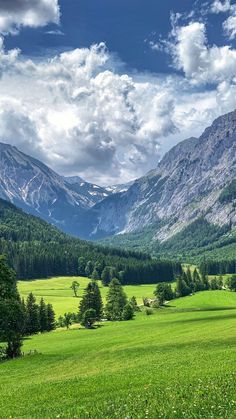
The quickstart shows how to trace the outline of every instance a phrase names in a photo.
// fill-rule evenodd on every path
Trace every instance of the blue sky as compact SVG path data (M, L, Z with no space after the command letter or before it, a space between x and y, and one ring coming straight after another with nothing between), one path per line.
M228 0L186 1L168 0L163 2L155 0L33 0L0 0L0 140L15 145L25 152L39 158L58 172L67 175L78 175L90 181L102 184L122 183L143 175L150 169L155 168L163 154L178 142L191 136L197 136L220 115L236 108L236 2Z
M153 0L61 0L59 3L61 12L60 25L50 24L42 28L22 28L18 35L6 37L6 44L7 48L19 47L25 55L49 55L59 51L69 50L73 48L90 47L91 44L105 42L109 50L117 54L128 67L142 71L160 72L169 73L175 71L170 65L170 59L164 52L154 51L150 48L150 42L158 40L160 36L166 38L171 30L170 13L188 13L195 9L196 16L200 16L199 9L204 8L205 1L171 0L160 1ZM222 32L222 23L225 17L221 14L213 14L208 16L207 27L208 40L210 44L224 45L226 40ZM230 44L235 45L234 39Z

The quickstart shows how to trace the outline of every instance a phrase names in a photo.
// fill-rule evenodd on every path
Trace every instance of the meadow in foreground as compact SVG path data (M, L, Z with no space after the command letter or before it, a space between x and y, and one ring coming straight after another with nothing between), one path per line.
M59 330L46 334L38 335L24 341L24 351L37 350L38 354L1 364L0 369L1 378L0 387L0 417L25 418L157 418L236 418L236 293L224 291L208 291L198 293L193 296L173 300L168 308L156 310L153 315L147 316L143 313L138 313L133 321L125 322L105 323L95 330Z

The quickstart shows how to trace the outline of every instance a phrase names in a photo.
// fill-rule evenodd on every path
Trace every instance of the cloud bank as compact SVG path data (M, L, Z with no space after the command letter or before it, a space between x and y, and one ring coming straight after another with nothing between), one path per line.
M166 76L155 74L131 72L127 73L123 64L108 51L104 42L87 48L75 49L52 57L35 61L22 56L18 49L5 52L3 39L0 38L0 140L17 146L25 152L39 158L59 173L67 175L79 175L87 180L102 184L121 183L141 176L156 166L162 153L180 140L201 134L202 130L221 114L230 111L236 107L236 52L229 43L222 47L208 45L206 23L191 17L189 21L180 24L178 19L172 18L173 28L164 48L172 59L172 66L176 71ZM54 5L50 19L57 19L57 2L45 1L37 1L38 8L44 3L46 8ZM218 7L219 13L229 13L228 18L233 16L232 6L226 11L229 2L222 3L223 11L219 7L217 0L214 7ZM11 4L15 14L21 1L8 2L8 14ZM21 18L17 24L9 24L7 29L20 26ZM41 22L46 22L50 18L47 12L44 19L41 14Z

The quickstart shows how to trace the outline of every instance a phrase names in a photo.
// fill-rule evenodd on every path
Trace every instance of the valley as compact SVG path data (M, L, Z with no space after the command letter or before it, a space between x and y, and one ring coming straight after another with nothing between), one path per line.
M236 419L236 0L144 1L0 0L0 419Z

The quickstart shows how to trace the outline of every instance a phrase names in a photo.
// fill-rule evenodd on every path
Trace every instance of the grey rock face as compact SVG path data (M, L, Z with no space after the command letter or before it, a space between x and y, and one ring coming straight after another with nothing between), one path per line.
M86 199L86 204L88 207L92 207L94 205L112 194L114 192L110 188L102 187L96 184L92 184L88 182L77 176L73 176L71 177L66 177L64 178L67 183L69 183L71 189L72 189L76 192L82 197L80 198Z
M10 201L28 212L39 216L56 225L65 231L75 235L79 235L78 225L86 210L108 195L105 189L88 183L79 178L65 178L59 175L39 161L21 152L15 147L0 142L0 197Z
M138 180L125 192L112 195L95 206L91 211L91 230L86 233L91 238L104 237L109 235L132 232L159 222L160 227L156 229L156 238L163 241L169 238L201 216L211 222L221 226L230 222L236 226L236 210L233 202L221 205L218 198L221 192L236 176L236 110L215 120L211 127L207 128L199 139L191 138L178 144L167 153L159 164L157 168Z

